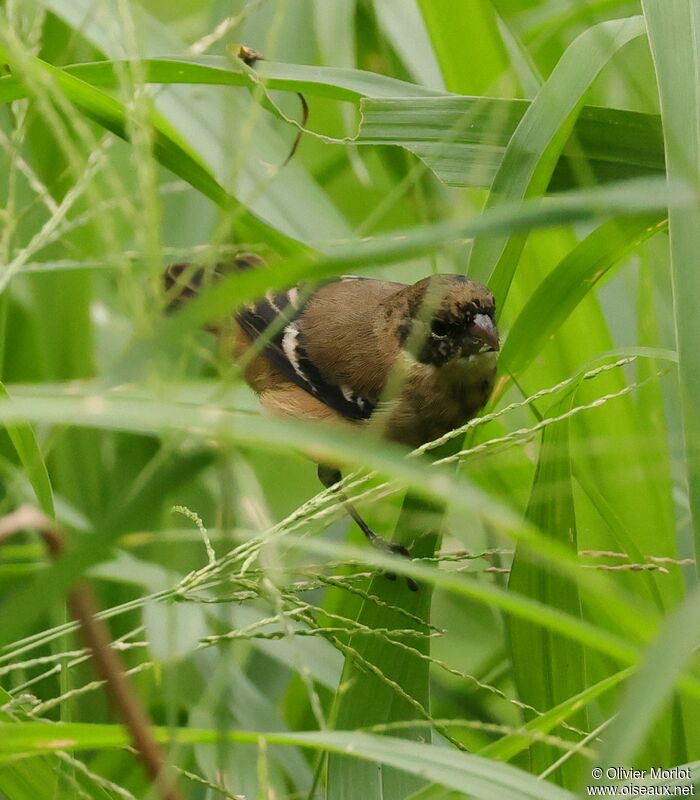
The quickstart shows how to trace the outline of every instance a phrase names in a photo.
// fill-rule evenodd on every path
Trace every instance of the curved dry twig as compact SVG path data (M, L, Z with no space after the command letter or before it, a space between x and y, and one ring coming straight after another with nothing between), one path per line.
M163 752L151 733L151 721L127 679L120 656L112 646L112 640L106 625L97 615L98 610L94 595L88 584L81 580L70 590L68 596L69 611L79 625L82 637L93 658L96 670L105 683L109 699L131 736L134 747L149 777L163 800L181 800L181 796L166 769L166 762ZM64 543L61 534L54 522L35 507L23 506L0 519L0 542L23 530L36 530L41 534L52 557L56 559L63 553Z

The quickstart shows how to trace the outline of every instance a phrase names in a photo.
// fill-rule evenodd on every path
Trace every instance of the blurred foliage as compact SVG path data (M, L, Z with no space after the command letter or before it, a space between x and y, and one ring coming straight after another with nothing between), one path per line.
M1 0L0 10L0 300L0 512L31 502L56 519L70 544L65 557L52 564L31 530L0 546L0 799L147 797L150 789L66 613L66 590L82 575L89 580L186 798L572 798L591 780L593 766L673 767L700 759L696 549L700 528L698 250L700 15L685 0L334 0ZM205 323L271 287L348 271L410 283L432 272L468 273L497 289L503 346L498 386L484 414L441 445L413 455L341 431L264 416L236 366L204 330ZM181 313L166 319L160 275L169 262L189 259L208 264L246 248L269 258L271 270L234 276L211 288ZM373 528L386 537L417 538L414 561L396 563L368 548L331 491L320 492L310 456L319 453L346 466L345 486ZM283 166L300 120L299 90L309 103L310 118L294 160ZM232 56L241 42L266 55L252 70ZM418 594L407 590L404 573L421 583Z

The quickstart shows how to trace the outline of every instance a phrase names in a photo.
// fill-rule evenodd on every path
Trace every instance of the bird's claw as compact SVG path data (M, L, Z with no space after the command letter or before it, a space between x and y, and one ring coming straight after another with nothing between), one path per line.
M388 542L377 535L376 537L370 540L373 545L382 551L410 559L411 557L409 550L404 545ZM406 575L406 581L408 588L412 591L417 591L419 587L417 583L410 577ZM385 576L391 581L395 581L397 576L392 572L385 572Z

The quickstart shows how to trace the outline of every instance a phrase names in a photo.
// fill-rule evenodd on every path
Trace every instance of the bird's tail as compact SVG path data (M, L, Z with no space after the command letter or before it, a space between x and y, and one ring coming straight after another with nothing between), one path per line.
M265 266L265 262L259 255L244 252L235 255L231 261L217 264L212 268L185 262L171 264L165 270L163 276L163 285L167 297L166 312L173 313L199 294L206 286L225 276L237 271Z

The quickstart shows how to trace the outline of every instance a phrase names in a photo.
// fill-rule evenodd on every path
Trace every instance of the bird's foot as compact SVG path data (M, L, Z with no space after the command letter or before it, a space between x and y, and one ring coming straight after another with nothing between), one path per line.
M367 524L344 494L339 492L342 501L348 513L360 528L370 544L383 552L397 555L410 559L410 554L407 548L403 545L386 541L385 539L374 532ZM334 468L323 465L318 465L318 476L323 485L330 488L339 482L342 478L340 471ZM406 576L407 587L412 591L418 591L418 584L411 578ZM390 580L395 581L397 576L391 572L385 572L386 577Z
M406 558L411 559L410 553L404 545L388 542L383 538L372 532L372 536L367 537L370 543L379 550ZM418 591L418 585L410 576L406 576L406 581L408 588L412 591ZM392 572L385 572L385 576L390 580L395 581L397 576Z

